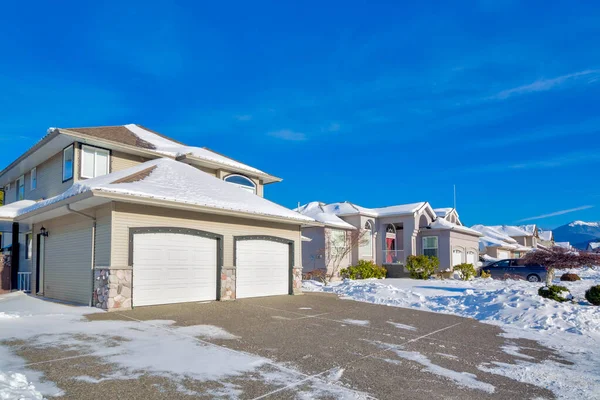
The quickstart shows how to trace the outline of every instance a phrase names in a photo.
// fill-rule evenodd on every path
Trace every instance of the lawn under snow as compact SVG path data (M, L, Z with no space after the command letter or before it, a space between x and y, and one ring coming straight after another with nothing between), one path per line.
M570 366L547 360L540 364L529 361L525 358L517 364L507 364L497 363L478 366L482 370L506 376L552 390L560 398L584 399L600 398L600 307L591 306L584 298L585 291L591 286L600 284L600 267L571 271L578 273L583 280L576 282L558 282L570 289L576 302L560 303L539 297L537 292L542 284L511 280L505 281L479 278L466 282L458 280L427 280L399 279L346 281L332 283L326 286L314 281L305 281L303 287L305 291L327 292L336 294L343 298L366 302L462 316L476 319L482 322L500 326L506 332L505 337L531 339L555 350L574 364ZM504 351L513 353L519 349L506 347Z

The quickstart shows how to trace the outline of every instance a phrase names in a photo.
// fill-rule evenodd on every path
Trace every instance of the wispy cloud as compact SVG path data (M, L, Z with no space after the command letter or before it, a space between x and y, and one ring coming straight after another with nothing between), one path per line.
M514 170L531 169L543 169L560 167L570 165L589 163L600 161L600 153L596 151L591 152L576 152L550 158L543 160L538 160L528 161L510 164L506 168Z
M293 131L288 129L284 129L284 130L273 131L268 133L268 135L277 138L290 141L303 141L307 139L306 135L304 133L298 132Z
M504 90L499 92L491 97L490 99L503 100L514 96L538 92L542 92L551 90L580 79L588 77L586 83L596 82L600 76L600 69L594 69L592 70L586 70L560 76L548 79L541 79L529 84L524 85Z
M592 205L585 205L579 207L568 209L557 211L550 213L532 217L530 217L518 220L517 222L533 221L534 220L543 219L552 217L566 214L578 211L586 210L595 207Z
M239 121L248 121L252 120L253 116L250 114L245 114L241 115L235 115L234 118Z

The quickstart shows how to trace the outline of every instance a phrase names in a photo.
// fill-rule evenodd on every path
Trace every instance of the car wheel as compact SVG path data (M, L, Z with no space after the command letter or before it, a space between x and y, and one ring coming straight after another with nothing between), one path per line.
M534 274L532 274L528 276L527 279L529 282L540 282L541 280L539 276Z

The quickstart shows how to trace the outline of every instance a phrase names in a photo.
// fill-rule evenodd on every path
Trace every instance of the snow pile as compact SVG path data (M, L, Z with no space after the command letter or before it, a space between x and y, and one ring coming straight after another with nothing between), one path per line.
M433 229L446 230L453 230L459 232L465 233L478 236L484 236L479 231L469 228L455 224L442 218L438 218L429 225L429 228Z
M18 373L11 373L7 374L0 371L0 399L43 399L42 394L35 389L35 386L28 381L25 375Z
M525 359L517 365L484 365L481 369L549 388L562 398L590 398L600 392L600 332L600 307L591 306L584 298L585 291L594 285L600 284L600 267L574 270L583 280L574 282L560 282L557 275L557 284L567 286L575 301L561 303L540 297L537 292L541 285L525 281L478 279L466 282L455 280L433 280L423 281L407 279L366 280L331 283L328 287L313 281L304 281L304 290L334 293L343 298L366 302L456 315L471 318L503 328L507 337L522 338L539 341L546 346L556 350L575 365L570 366L551 361L535 364Z
M165 158L151 161L130 168L99 177L76 182L66 191L59 195L18 210L16 215L21 215L92 190L169 201L244 213L256 214L283 218L305 222L313 222L312 218L307 217L212 176L192 166L176 161ZM153 168L150 175L138 181L125 183L115 183L120 180Z

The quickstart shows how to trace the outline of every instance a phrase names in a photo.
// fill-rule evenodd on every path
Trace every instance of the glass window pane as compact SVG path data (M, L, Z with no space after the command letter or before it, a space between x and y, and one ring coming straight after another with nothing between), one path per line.
M81 176L85 178L94 178L94 163L95 153L93 149L87 147L83 147L82 152L82 157Z
M95 159L95 173L94 177L102 176L108 174L109 164L109 152L102 150L96 150Z
M32 168L30 176L31 176L31 190L33 190L37 188L37 170L36 168Z
M73 155L74 153L73 146L70 146L70 147L64 150L63 153L63 181L65 181L72 178L73 176Z

